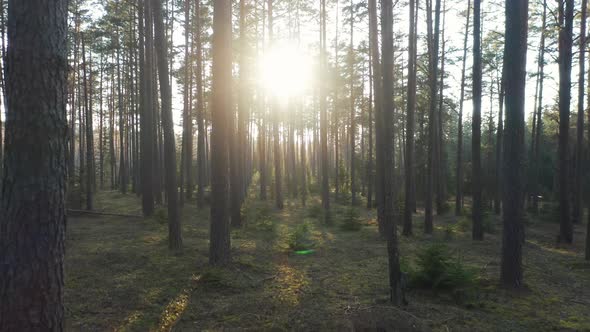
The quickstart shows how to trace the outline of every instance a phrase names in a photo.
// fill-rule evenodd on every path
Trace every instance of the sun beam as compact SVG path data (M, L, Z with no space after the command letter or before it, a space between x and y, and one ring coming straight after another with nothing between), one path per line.
M258 76L259 81L266 91L272 95L281 98L286 98L296 96L301 94L311 85L311 68L312 64L309 56L302 51L297 45L289 44L278 45L267 51L260 59Z

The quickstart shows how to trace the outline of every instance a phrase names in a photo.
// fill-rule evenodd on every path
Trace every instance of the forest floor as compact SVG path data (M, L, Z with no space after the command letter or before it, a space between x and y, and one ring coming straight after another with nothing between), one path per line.
M419 251L433 243L444 242L452 251L452 255L474 271L477 279L475 291L459 297L455 293L426 290L408 290L408 306L399 308L389 305L386 244L378 235L374 212L359 207L362 228L357 231L345 231L341 225L347 214L345 205L333 204L333 225L325 226L317 219L321 212L319 200L313 196L304 208L298 199L287 199L283 211L273 209L273 199L263 203L249 197L244 208L246 227L232 230L232 264L224 269L208 267L209 209L198 211L193 202L186 204L183 211L184 251L175 253L168 249L165 213L160 210L150 219L109 216L72 215L68 220L67 235L65 300L68 331L180 331L244 329L255 330L291 330L472 331L521 331L590 330L590 264L583 259L585 225L575 225L575 244L571 246L555 246L558 224L531 220L527 227L523 261L526 290L518 293L503 291L498 285L501 239L501 222L493 216L484 241L473 242L468 226L468 222L449 215L435 218L435 236L422 236L422 214L415 215L415 237L400 237L400 253L404 264L413 264ZM126 214L140 214L141 204L137 197L116 192L101 192L96 195L96 210ZM303 241L296 237L303 226L311 233L305 244L314 251L304 255L297 254L291 249Z

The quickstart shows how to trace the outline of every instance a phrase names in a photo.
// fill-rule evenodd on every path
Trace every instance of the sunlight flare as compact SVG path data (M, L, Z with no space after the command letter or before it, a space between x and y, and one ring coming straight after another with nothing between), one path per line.
M270 49L259 60L259 67L258 78L260 83L267 92L274 96L281 98L293 97L302 94L311 84L311 68L312 64L309 56L294 44L287 43L278 45Z

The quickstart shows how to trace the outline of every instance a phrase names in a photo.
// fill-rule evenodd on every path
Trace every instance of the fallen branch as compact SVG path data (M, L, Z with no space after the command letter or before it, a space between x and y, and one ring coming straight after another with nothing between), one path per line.
M100 212L96 211L84 210L80 210L68 209L67 212L69 215L70 213L77 214L85 214L101 216L114 216L118 217L137 218L143 218L143 216L139 215L124 214L114 213Z

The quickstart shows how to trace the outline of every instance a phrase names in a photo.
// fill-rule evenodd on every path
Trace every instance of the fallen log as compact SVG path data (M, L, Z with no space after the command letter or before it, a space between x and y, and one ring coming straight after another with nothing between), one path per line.
M100 216L112 216L119 217L138 218L143 218L143 216L141 215L122 214L118 213L114 213L102 212L87 210L80 210L68 209L67 212L68 214L72 213L73 214L86 214Z

